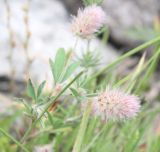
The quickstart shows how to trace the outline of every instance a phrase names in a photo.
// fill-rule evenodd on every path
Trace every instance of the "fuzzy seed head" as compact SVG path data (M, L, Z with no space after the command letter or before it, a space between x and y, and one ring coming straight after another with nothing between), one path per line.
M95 101L92 102L92 113L95 115L100 116L102 120L110 120L108 119L117 120L124 120L130 118L135 117L139 111L140 107L140 101L138 97L134 95L132 95L126 94L120 91L116 90L110 90L100 94L97 98L96 96Z
M102 8L100 6L92 5L93 6L89 6L84 9L79 9L78 12L77 17L74 16L73 19L71 26L71 29L74 34L80 36L81 38L85 38L90 39L92 36L93 38L94 33L98 31L104 24L106 20L106 15Z

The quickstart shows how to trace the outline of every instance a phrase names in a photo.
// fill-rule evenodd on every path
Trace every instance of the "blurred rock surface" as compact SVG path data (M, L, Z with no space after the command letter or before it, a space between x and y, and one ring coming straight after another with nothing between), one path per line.
M77 15L77 10L82 7L83 7L83 1L81 0L60 0L62 3L63 1L63 3L65 6L68 12L75 15L76 13Z
M127 36L126 31L132 28L136 28L151 27L153 26L154 18L159 15L160 7L160 1L158 0L114 0L116 1L110 0L104 0L104 4L103 5L106 11L108 17L107 19L107 23L111 30L112 37L117 41L120 43L133 43L133 41L131 38Z
M5 113L5 117L7 115L11 115L12 113L12 112L11 108L16 105L14 104L13 104L12 100L8 97L7 97L0 93L0 119L3 118L4 120L4 115L1 115Z

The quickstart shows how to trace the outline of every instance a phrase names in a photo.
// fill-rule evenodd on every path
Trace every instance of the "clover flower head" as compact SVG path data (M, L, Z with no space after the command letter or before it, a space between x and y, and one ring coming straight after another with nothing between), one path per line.
M95 33L96 32L105 24L106 19L106 15L102 8L101 7L96 5L91 5L93 6L89 6L83 9L79 9L78 12L77 16L73 16L73 20L71 25L71 29L74 34L80 36L81 38L85 38L90 39Z
M110 120L108 119L117 120L124 120L126 119L135 117L139 111L140 107L140 100L137 96L124 93L122 91L116 90L109 90L104 92L97 97L95 99L92 103L92 113L95 115L100 116L102 120Z

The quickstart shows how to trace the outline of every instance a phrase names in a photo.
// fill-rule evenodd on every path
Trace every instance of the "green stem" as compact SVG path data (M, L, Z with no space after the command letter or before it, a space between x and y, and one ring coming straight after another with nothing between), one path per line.
M78 74L77 75L70 83L66 85L60 93L55 97L53 101L48 102L48 103L45 107L43 111L41 113L39 117L35 122L39 121L40 118L41 120L41 118L48 109L54 102L55 101L68 89L66 88L69 88L71 84L79 78L84 72L82 71Z
M83 116L80 126L76 140L73 148L72 152L80 152L81 150L81 148L83 140L86 130L89 118L89 116L91 109L91 102L89 102L85 111L83 115Z
M94 74L86 80L84 84L83 85L87 84L89 82L98 76L105 72L109 69L113 67L118 63L128 57L146 48L149 46L154 44L158 42L159 40L160 42L160 37L158 37L145 43L133 49L121 56L116 60L105 67L98 72Z
M5 136L9 138L20 147L21 147L21 150L22 148L25 152L29 152L30 151L23 146L25 145L23 145L13 137L4 130L1 128L0 127L0 132L4 134Z
M32 122L32 124L28 129L21 140L21 143L25 143L24 142L28 136L32 129L42 117L44 114L53 103L69 88L67 87L71 87L69 86L80 77L83 73L83 71L82 71L78 74L77 75L71 82L66 85L63 89L54 99L49 101L46 105L44 109L41 113L39 117L38 117L36 121L35 120L33 124Z

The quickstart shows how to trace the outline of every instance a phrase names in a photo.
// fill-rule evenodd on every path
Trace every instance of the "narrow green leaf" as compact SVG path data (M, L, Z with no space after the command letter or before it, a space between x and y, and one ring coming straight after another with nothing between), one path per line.
M43 81L39 86L37 92L37 99L41 96L43 89L45 85L46 81Z
M59 78L62 73L65 66L66 61L66 57L65 50L62 48L60 48L57 53L56 56L55 61L53 66L53 70L55 82L57 82Z
M145 59L146 53L144 53L139 62L136 68L132 74L132 75L129 82L130 82L128 88L127 87L127 92L130 92L128 93L132 92L132 91L135 86L138 79L138 76L142 73L145 63Z
M79 62L75 62L71 64L70 64L66 71L66 73L64 74L62 82L66 80L66 79L70 77L70 76L76 69L79 65Z
M50 113L47 111L48 119L50 122L50 123L54 129L54 122Z
M55 77L54 67L54 63L51 58L50 60L49 58L49 63L51 70L54 81L55 84L56 82L55 78L56 76Z
M140 91L145 89L145 84L146 86L147 82L152 75L154 71L156 68L157 64L160 54L160 49L159 47L157 51L148 62L149 63L148 66L147 70L145 74L139 83L137 87L136 92L142 92Z
M36 100L35 90L31 80L29 78L27 85L27 91L28 97L29 95L32 99Z
M71 91L74 96L77 97L79 96L78 92L73 88L70 88Z

